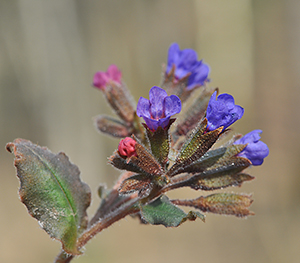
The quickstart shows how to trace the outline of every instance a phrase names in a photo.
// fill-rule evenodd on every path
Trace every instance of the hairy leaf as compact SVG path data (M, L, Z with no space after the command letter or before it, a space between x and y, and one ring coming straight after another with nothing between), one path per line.
M199 189L204 190L211 190L222 189L231 186L240 186L243 182L247 181L252 180L255 178L245 173L234 174L232 175L225 173L215 173L217 174L207 175L202 176L199 179L189 180L193 182L189 186L197 190Z
M190 178L190 179L185 182L185 185L197 190L199 189L206 190L213 190L223 188L230 186L236 186L241 185L245 181L249 181L255 178L251 176L246 174L241 173L244 169L248 167L250 164L249 160L244 158L238 157L233 157L228 160L223 162L222 166L215 167L215 169L207 170Z
M233 215L239 217L243 217L254 214L253 212L249 211L249 207L253 201L251 195L247 195L228 193L221 193L217 194L213 194L205 197L202 196L196 199L190 200L172 200L173 203L178 205L194 207L204 212L209 212L218 214Z
M211 150L207 152L200 158L185 168L185 172L194 173L198 173L202 172L208 168L214 165L225 153L227 149L226 147L222 147L214 150Z
M121 184L118 190L120 194L125 195L131 194L135 192L139 192L139 197L143 198L144 197L145 197L149 194L153 187L153 183L152 182L151 177L148 176L144 174L139 174L130 177L124 180Z
M97 129L102 132L110 135L116 137L121 137L121 138L125 137L130 136L132 132L130 128L124 123L108 116L100 115L96 117L95 116L94 122Z
M146 172L143 169L138 166L136 162L133 162L131 158L126 159L120 156L118 152L119 151L115 151L112 156L108 159L108 162L115 167L121 170L125 170L137 173L139 173Z
M230 164L231 160L231 158L235 156L243 150L246 146L247 145L236 144L238 145L231 145L226 148L226 151L218 161L212 166L211 166L206 170L212 170L216 169L220 167L222 167L226 164ZM250 161L249 164L250 166Z
M176 227L188 220L194 220L198 217L204 221L204 217L202 214L195 212L191 212L187 214L182 210L170 202L166 196L163 195L151 203L147 205L141 206L141 215L142 219L148 223L155 225L163 224L166 227Z
M206 128L208 120L204 119L193 132L190 137L182 147L179 154L176 159L174 164L171 168L168 173L169 176L173 176L180 173L185 172L185 168L186 168L205 154L216 141L218 137L222 130L222 127L219 128L213 131L207 132L208 133L203 133Z
M52 237L61 241L63 248L67 253L75 255L80 254L76 247L76 243L78 236L87 226L87 217L86 210L90 203L91 194L88 186L79 179L80 170L76 166L70 162L68 158L64 153L54 154L46 148L38 146L26 140L21 139L17 139L12 143L7 144L7 150L15 155L15 164L20 182L20 188L19 192L21 200L27 208L30 215L37 219L41 227Z

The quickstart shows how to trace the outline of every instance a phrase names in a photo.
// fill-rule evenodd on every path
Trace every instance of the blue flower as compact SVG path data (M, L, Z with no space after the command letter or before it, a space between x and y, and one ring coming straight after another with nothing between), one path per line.
M141 96L139 100L137 106L137 112L136 112L139 117L143 117L149 129L153 131L157 130L159 126L163 128L167 128L171 116L180 112L181 110L181 102L179 98L175 95L168 96L166 91L156 86L155 86L150 89L149 94L149 100L142 97Z
M234 98L230 95L225 93L218 96L217 100L216 98L217 92L216 90L212 95L208 104L206 115L207 120L208 122L207 129L211 131L216 129L222 126L224 127L223 130L230 126L232 124L243 116L244 110L241 106L237 105L235 105L234 100Z
M187 90L191 90L197 86L205 85L203 84L208 80L208 76L210 69L208 65L202 62L202 60L198 61L197 54L193 49L188 49L180 50L178 43L173 43L170 47L168 51L168 62L167 66L166 73L169 73L175 64L175 77L180 80L188 74L190 73L188 80Z
M248 159L252 162L253 165L261 165L263 162L265 157L267 157L269 153L269 150L267 145L261 141L259 141L260 139L260 134L263 132L260 130L253 130L244 136L240 139L234 142L236 143L233 144L247 144L243 151L238 154L238 156L244 157Z

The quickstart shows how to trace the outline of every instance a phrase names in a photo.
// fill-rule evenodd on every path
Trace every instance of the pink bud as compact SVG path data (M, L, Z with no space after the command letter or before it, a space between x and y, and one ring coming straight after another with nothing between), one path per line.
M94 86L100 89L105 89L105 86L110 82L114 82L118 84L121 84L121 80L122 74L121 72L116 65L110 65L107 70L106 72L100 71L96 72L94 76L93 83Z
M129 137L125 137L127 138L122 139L119 144L118 149L119 153L122 157L126 157L137 156L135 148L136 141Z

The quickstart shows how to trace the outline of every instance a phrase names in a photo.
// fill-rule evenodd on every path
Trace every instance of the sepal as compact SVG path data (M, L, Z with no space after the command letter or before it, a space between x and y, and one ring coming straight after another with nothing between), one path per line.
M142 173L154 176L160 176L163 174L163 170L161 166L151 153L143 145L138 142L135 144L135 148L137 156L132 156L128 158L121 157L117 150L115 151L113 155L109 158L109 163L110 163L115 167L119 169L124 170L130 171L138 173Z
M160 127L155 131L151 131L147 126L148 125L144 125L146 132L147 137L150 143L150 145L151 151L154 156L162 166L163 167L165 167L168 161L168 157L170 149L170 144L169 131L171 124L176 120L174 119L170 119L169 125L164 129Z

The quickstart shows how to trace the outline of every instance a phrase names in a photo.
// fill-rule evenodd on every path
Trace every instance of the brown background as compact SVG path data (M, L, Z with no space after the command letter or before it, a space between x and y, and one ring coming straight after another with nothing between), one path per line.
M211 85L219 87L221 91L233 94L237 103L245 107L245 116L233 127L236 131L245 133L258 128L263 130L262 140L268 144L271 153L262 166L250 168L250 172L257 179L240 187L227 190L253 194L255 201L251 208L257 215L246 220L209 214L205 224L200 221L189 222L176 229L167 229L161 226L144 226L129 217L117 223L100 234L86 246L86 254L73 261L80 263L103 262L123 263L136 262L231 262L300 262L300 204L299 145L300 71L300 2L296 0L212 0L208 1L148 0L141 1L43 0L0 0L0 155L1 178L0 189L0 262L10 263L21 262L51 262L60 249L60 243L50 240L45 232L39 229L37 222L28 215L24 206L19 202L17 192L19 186L12 163L14 159L3 149L6 143L18 137L25 138L41 145L46 145L54 152L64 151L82 172L82 179L92 187L94 202L89 212L91 216L97 205L96 189L102 181L111 186L119 172L106 165L106 159L117 146L119 141L97 133L92 124L92 117L101 113L111 114L101 94L90 86L94 72L106 69L112 62L122 69L124 79L137 100L140 96L148 96L148 89L160 83L161 65L167 58L167 49L172 42L178 42L181 48L193 48L211 67ZM201 194L187 189L173 194L180 197L193 197Z

